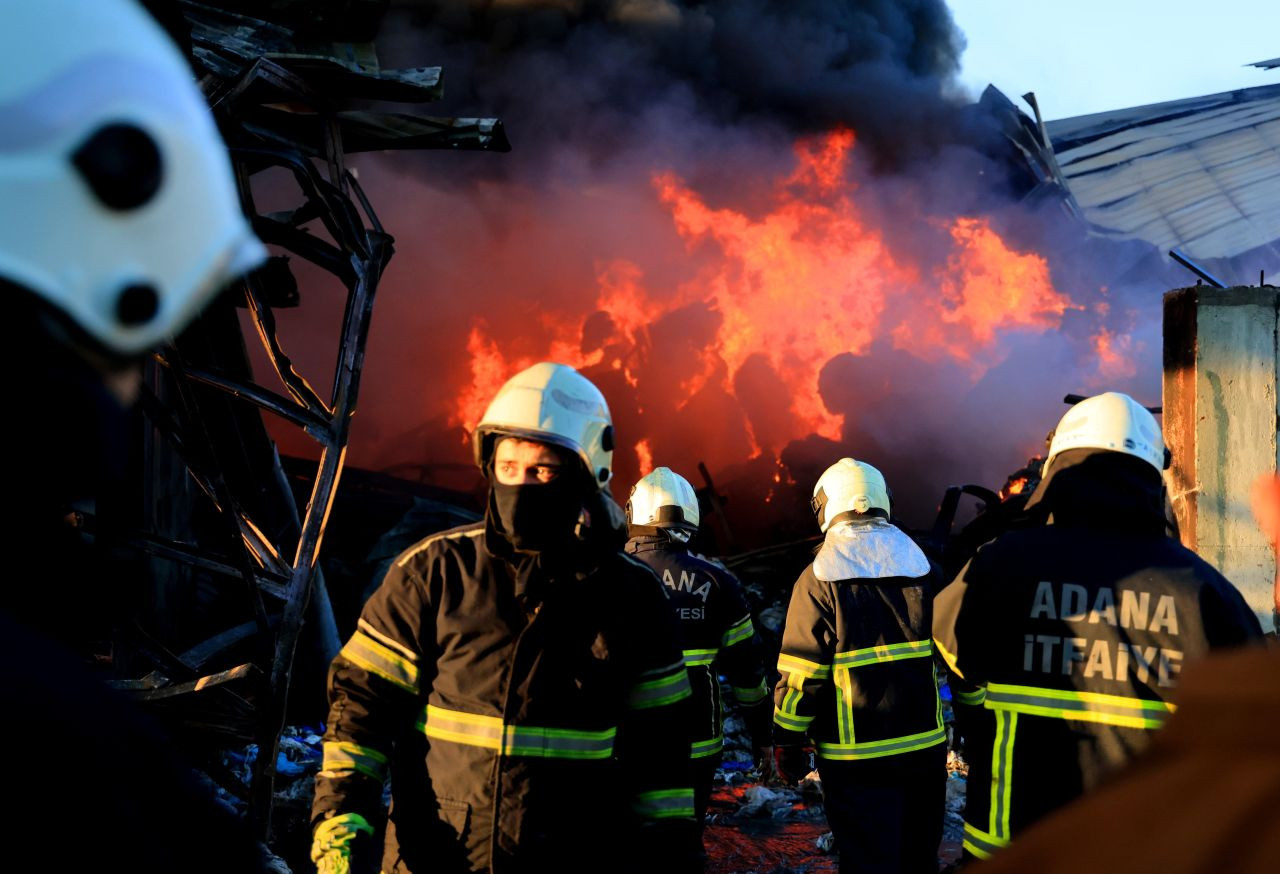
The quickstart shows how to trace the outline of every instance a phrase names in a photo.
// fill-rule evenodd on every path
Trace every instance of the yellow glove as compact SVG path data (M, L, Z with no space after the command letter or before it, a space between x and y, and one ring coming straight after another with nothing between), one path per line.
M312 861L316 864L318 874L351 874L351 845L361 833L373 836L374 829L361 814L348 813L334 816L320 823L314 833L310 856Z

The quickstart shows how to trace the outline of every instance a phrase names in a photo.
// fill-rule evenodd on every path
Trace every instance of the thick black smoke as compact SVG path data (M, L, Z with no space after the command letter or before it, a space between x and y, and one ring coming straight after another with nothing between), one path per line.
M404 0L394 4L382 39L384 61L429 62L446 66L447 109L494 112L506 119L519 148L574 142L598 154L625 145L638 130L661 122L654 110L685 112L698 125L725 126L749 125L778 126L792 133L852 126L880 163L895 165L946 143L980 137L961 110L950 85L965 43L942 0L712 0L537 0L502 2ZM649 129L653 140L673 133L660 127Z

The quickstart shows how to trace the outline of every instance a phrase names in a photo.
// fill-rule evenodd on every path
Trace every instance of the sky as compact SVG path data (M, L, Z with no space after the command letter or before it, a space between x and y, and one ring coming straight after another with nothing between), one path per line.
M990 82L1025 109L1019 95L1034 90L1044 117L1049 120L1263 85L1280 84L1280 70L1264 70L1246 65L1280 56L1280 3L1275 0L1047 0L948 0L952 14L968 43L962 57L961 83L976 95Z

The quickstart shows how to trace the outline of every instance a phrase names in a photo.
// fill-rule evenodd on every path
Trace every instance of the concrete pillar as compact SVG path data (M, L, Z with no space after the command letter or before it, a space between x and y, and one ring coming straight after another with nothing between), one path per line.
M1274 553L1252 518L1249 500L1251 483L1261 474L1274 474L1280 462L1277 433L1280 416L1277 387L1280 376L1280 288L1273 286L1218 288L1199 286L1170 291L1164 296L1163 432L1174 459L1169 475L1170 494L1183 542L1236 584L1259 616L1265 630L1271 629L1276 565Z

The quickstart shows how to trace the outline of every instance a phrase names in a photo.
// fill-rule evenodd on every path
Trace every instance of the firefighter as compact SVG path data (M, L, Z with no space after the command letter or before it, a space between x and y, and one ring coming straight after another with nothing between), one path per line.
M931 601L938 584L936 571L919 547L889 520L890 496L881 472L864 462L845 457L828 468L815 485L812 505L825 538L813 562L796 581L788 608L778 664L780 679L774 694L774 733L777 770L783 779L794 784L808 772L805 743L814 742L822 784L826 814L840 854L840 872L936 872L945 798L946 735L930 637Z
M189 66L155 22L130 0L27 0L5 6L0 25L0 285L6 305L6 401L3 547L7 582L0 623L9 713L0 741L7 753L6 782L12 811L23 810L21 831L30 867L73 872L118 867L139 873L261 871L259 848L175 748L171 739L133 704L108 690L80 657L81 622L122 596L110 568L64 520L73 502L100 500L110 484L123 479L129 404L137 389L142 359L163 340L177 333L229 280L266 257L243 217L228 156Z
M661 578L681 626L684 659L693 693L691 759L697 820L702 824L723 745L721 701L719 674L726 676L760 766L768 766L772 760L771 708L758 641L740 582L729 570L689 552L689 539L697 530L701 516L694 489L686 479L666 467L658 467L633 486L626 508L630 536L625 552L648 565Z
M362 611L356 631L331 665L328 684L331 704L313 810L313 858L322 872L382 871L392 874L479 871L585 871L668 868L687 871L697 862L692 790L688 778L687 710L691 689L681 657L676 619L651 570L621 552L626 530L621 510L608 495L614 439L607 402L595 386L567 365L539 363L516 375L500 389L473 433L475 460L490 482L484 521L426 538L400 555ZM383 826L383 780L391 778L391 805L381 857L375 847Z
M1016 843L982 866L982 871L1051 874L1096 870L1180 872L1229 871L1238 874L1273 872L1280 847L1280 735L1274 728L1280 721L1280 647L1242 647L1214 653L1190 666L1176 689L1177 710L1153 740L1148 750L1103 787L1049 815L1018 836ZM1265 473L1256 479L1252 491L1254 516L1280 564L1280 477ZM1174 799L1176 803L1151 803L1153 799Z
M1213 649L1260 639L1260 624L1237 590L1211 566L1166 535L1162 473L1169 460L1155 417L1125 394L1109 392L1082 401L1067 411L1054 433L1041 480L1027 507L1047 513L1048 524L1009 532L981 548L935 602L934 638L957 683L992 713L996 724L988 751L970 750L970 759L990 761L989 780L971 784L965 812L964 849L970 855L986 859L1035 820L1098 785L1101 780L1147 747L1152 735L1174 709L1168 701L1182 667Z

